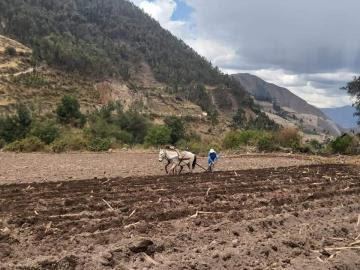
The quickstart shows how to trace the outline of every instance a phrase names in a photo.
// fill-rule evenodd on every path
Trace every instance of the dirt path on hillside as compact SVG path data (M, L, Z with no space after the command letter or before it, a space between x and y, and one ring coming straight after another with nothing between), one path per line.
M357 167L345 165L326 164L300 167L278 168L198 174L171 177L167 176L135 177L124 179L106 179L25 184L0 185L0 269L42 270L153 269L217 269L241 269L256 270L277 269L320 270L337 269L360 270L360 178Z
M38 182L96 178L113 177L143 176L150 175L164 175L164 164L159 163L157 153L124 152L114 153L82 153L50 154L34 153L26 154L6 153L4 152L0 153L0 184L5 183ZM319 158L302 156L288 155L244 155L240 156L223 156L215 169L220 171L276 167L304 165L328 161ZM199 163L206 168L207 158L199 158ZM200 172L203 170L197 167L196 171Z

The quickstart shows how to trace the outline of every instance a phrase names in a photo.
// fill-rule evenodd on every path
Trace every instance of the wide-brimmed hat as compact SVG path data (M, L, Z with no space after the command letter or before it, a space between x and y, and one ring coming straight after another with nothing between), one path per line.
M211 153L215 153L215 150L214 149L210 149L209 153L210 152Z

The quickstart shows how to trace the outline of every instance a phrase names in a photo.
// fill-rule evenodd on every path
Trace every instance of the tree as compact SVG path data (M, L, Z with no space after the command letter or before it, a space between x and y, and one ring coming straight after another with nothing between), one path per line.
M160 126L156 125L156 126L151 127L145 139L145 141L147 145L158 146L167 144L171 142L171 130L166 126Z
M5 50L5 54L11 56L16 56L17 53L16 48L15 48L11 46L10 47L6 47Z
M247 120L246 121L245 111L243 109L239 108L235 115L233 117L233 122L234 126L238 128L242 128L245 127Z
M32 118L30 112L26 106L22 104L18 105L17 106L15 115L8 115L0 117L0 137L7 142L12 142L18 139L21 139L25 137L29 131L32 122Z
M50 121L45 121L47 122L38 122L34 124L31 130L30 134L35 137L39 138L40 140L46 144L48 144L52 143L55 139L59 137L60 133L60 129L56 126L54 122Z
M67 95L62 98L62 99L60 103L58 104L56 112L57 113L57 117L60 123L67 124L71 124L77 127L81 127L85 124L86 120L84 115L80 112L80 105L77 99L74 97Z
M353 105L356 109L356 111L354 115L358 117L358 125L360 125L360 75L359 77L355 77L353 81L350 82L344 87L342 89L347 91L349 95L350 95L355 98L355 101Z
M174 116L169 116L164 119L164 121L167 127L170 129L171 133L171 143L174 144L185 137L185 128L184 123L181 118Z

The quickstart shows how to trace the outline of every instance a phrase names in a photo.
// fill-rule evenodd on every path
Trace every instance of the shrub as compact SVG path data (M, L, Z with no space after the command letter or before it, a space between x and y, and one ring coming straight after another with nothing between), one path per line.
M0 137L8 143L21 139L25 138L25 137L29 131L32 122L32 118L30 112L25 105L19 104L21 105L17 105L16 112L14 115L8 115L0 117Z
M312 140L311 140L309 144L310 144L311 147L316 150L321 150L323 147L323 145L318 141L314 139Z
M68 133L70 134L65 134L61 137L55 140L51 145L51 149L52 151L57 153L71 151L76 151L83 150L87 149L88 142L87 141L83 136L82 134L76 134Z
M300 145L297 149L293 149L301 153L307 154L316 153L317 151L309 144L303 144L305 145Z
M114 123L120 127L122 131L123 130L129 133L133 136L134 142L135 143L143 143L148 131L149 126L148 119L142 115L135 111L131 110L130 111L118 113L118 115Z
M245 111L243 109L239 108L235 115L233 117L233 123L235 127L240 128L244 128L246 126L247 120L245 115Z
M17 52L15 47L9 46L5 48L5 54L11 56L16 56Z
M266 133L263 131L251 130L247 130L245 131L234 131L227 133L223 141L223 145L225 149L233 149L238 148L243 145L256 145L260 138L262 138Z
M0 149L1 149L6 145L6 141L5 140L0 138Z
M333 153L338 154L349 154L353 153L355 146L355 141L353 137L349 135L346 134L346 135L339 137L334 140L330 143L331 148Z
M110 149L112 144L111 140L108 138L94 138L89 142L88 146L88 150L96 152L99 151L106 151Z
M115 137L117 141L122 142L120 143L130 144L130 145L134 143L134 140L133 135L128 132L122 130L115 132L114 137Z
M45 145L39 138L35 137L29 137L24 139L15 141L5 146L4 150L6 151L17 152L30 152L41 151L45 149Z
M85 131L87 135L91 138L99 138L103 139L107 138L111 139L112 138L122 143L129 144L133 144L134 142L134 138L132 134L120 128L119 125L113 124L111 124L112 121L108 118L102 118L95 116L94 118L94 116L89 119L89 126Z
M59 128L55 125L55 123L51 121L47 121L42 123L39 122L34 125L30 132L31 135L36 137L38 138L46 144L48 144L52 143L55 139L59 137L60 133L60 132Z
M259 151L269 152L277 150L277 147L275 143L274 142L273 136L267 135L268 136L263 136L259 139L257 143L257 147Z
M61 101L58 105L56 111L57 117L60 123L67 124L71 124L76 127L83 127L86 121L86 119L84 115L80 112L80 105L77 99L74 97L67 95L63 97Z
M145 139L145 143L148 145L157 146L164 145L170 143L171 143L171 130L166 126L161 126L158 125L151 127Z
M276 135L276 140L281 146L285 147L289 147L294 149L299 147L301 143L301 137L297 129L296 128L288 127L280 130Z
M104 138L109 137L114 133L116 132L116 127L108 123L105 119L98 117L91 117L89 120L89 125L87 129L86 128L86 132L90 137L99 138Z
M174 144L181 139L183 139L185 136L185 129L184 122L179 118L175 116L169 116L164 119L164 121L167 127L170 129L171 133L171 143Z

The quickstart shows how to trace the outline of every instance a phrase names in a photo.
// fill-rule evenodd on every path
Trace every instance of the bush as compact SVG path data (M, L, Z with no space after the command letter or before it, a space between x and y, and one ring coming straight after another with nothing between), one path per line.
M303 144L305 145L300 145L297 149L293 149L301 153L306 154L315 154L317 151L309 144Z
M318 141L314 139L312 140L311 140L309 144L310 144L311 147L315 150L321 150L323 147L323 145Z
M267 135L269 136L264 136L259 139L257 143L257 147L259 151L270 152L277 150L277 147L275 143L274 142L273 136Z
M55 139L59 137L60 133L60 132L59 128L55 125L55 123L51 121L47 121L42 123L39 122L34 125L30 132L31 135L36 137L38 138L46 144L48 144L52 143Z
M6 145L6 141L4 139L0 139L0 149L1 149Z
M289 147L293 149L299 148L301 144L301 137L297 129L296 128L288 127L286 128L284 128L277 133L275 138L278 143L283 147Z
M206 143L200 140L194 139L187 141L183 139L177 143L177 147L181 149L186 149L184 150L189 151L195 154L207 154L207 153L209 150L209 144ZM219 147L215 147L215 149L219 149Z
M131 111L123 112L118 112L118 115L115 117L114 122L120 129L125 131L132 135L133 137L134 143L139 143L139 144L143 143L148 131L149 123L147 118L137 112L133 110L129 110Z
M39 138L35 137L29 137L24 139L15 141L5 146L4 150L6 151L17 152L30 152L41 151L45 149L45 145Z
M5 54L11 56L16 56L17 52L15 47L9 46L5 48Z
M105 119L98 117L91 117L89 120L89 126L86 130L86 132L90 137L97 138L105 138L113 136L111 135L115 133L116 133L117 129L114 125L108 123Z
M171 130L166 126L157 126L159 125L151 127L145 139L145 143L148 145L157 146L164 145L170 143L171 143Z
M223 147L226 149L235 149L241 147L239 146L248 145L257 145L259 139L266 135L267 134L263 131L251 130L248 130L244 131L235 131L227 133L223 141Z
M125 144L129 144L130 145L134 143L134 139L133 135L128 132L122 130L115 132L114 136L116 139L118 141Z
M62 99L56 110L57 117L60 123L66 124L70 124L76 127L83 127L86 122L86 118L85 117L80 111L80 105L77 99L74 97L66 95Z
M110 123L112 122L111 118L101 118L97 116L92 116L89 120L89 126L85 131L90 138L99 138L103 139L107 138L111 139L112 138L122 143L129 144L133 144L134 142L134 136L130 133L124 130L121 130L120 126L115 124Z
M171 143L174 144L185 137L185 129L184 122L179 118L175 116L169 116L164 119L164 121L167 127L170 129L171 133Z
M339 137L332 141L330 144L332 151L335 154L352 154L354 151L355 145L355 141L353 137L349 135L346 134L346 135Z
M32 122L32 118L29 110L24 105L20 104L21 105L17 105L16 112L14 115L8 115L0 117L0 137L8 143L21 139L25 138L29 131Z
M71 151L76 151L83 150L87 149L88 142L87 141L83 136L82 134L76 134L68 133L70 134L66 134L59 138L54 141L51 145L51 150L56 153Z
M101 151L106 151L110 149L112 144L111 140L108 138L94 138L89 142L88 146L88 150L96 152Z

